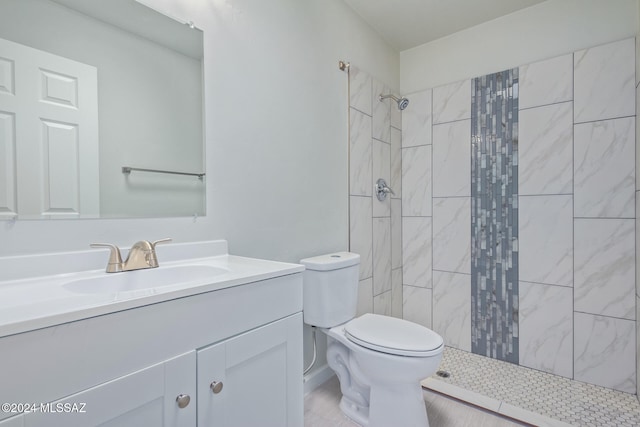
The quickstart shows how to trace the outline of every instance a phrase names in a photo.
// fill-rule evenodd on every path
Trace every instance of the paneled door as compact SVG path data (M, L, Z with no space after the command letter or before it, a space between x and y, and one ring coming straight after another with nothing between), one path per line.
M97 217L99 213L98 104L97 68L0 38L0 217L48 218L57 217Z
M221 426L230 427L249 426L272 427L303 426L302 341L302 324L301 313L256 329L198 351L197 357L198 419L198 427L212 427Z

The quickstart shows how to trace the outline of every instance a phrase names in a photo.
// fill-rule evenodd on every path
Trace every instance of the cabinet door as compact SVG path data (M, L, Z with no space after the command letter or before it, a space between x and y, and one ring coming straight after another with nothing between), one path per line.
M198 351L197 359L198 379L198 427L222 426L235 427L241 426L280 427L288 426L295 427L303 426L302 339L302 314L291 316Z
M52 411L48 413L40 412L25 414L25 427L87 427L91 426L112 427L138 427L143 426L166 427L194 427L196 420L196 376L195 372L196 352L193 351L76 394L51 404ZM179 408L177 397L182 394L190 397L191 402L183 408ZM183 406L187 398L182 397Z

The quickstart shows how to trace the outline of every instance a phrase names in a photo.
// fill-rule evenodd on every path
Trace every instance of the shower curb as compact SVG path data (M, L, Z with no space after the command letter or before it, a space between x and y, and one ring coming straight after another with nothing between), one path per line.
M526 410L500 400L494 399L449 383L430 377L421 382L422 388L442 394L497 414L506 417L525 423L542 427L571 427L571 424L566 423L537 413Z

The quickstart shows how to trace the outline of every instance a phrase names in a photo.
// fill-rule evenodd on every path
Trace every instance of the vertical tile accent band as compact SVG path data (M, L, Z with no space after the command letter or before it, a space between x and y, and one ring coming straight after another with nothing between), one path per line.
M518 68L472 79L471 153L471 256L472 352L478 354L518 364L519 359L518 335L518 117Z

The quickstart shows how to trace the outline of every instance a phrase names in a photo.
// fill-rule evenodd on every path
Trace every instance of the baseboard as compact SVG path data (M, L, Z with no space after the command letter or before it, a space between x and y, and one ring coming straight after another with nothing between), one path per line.
M327 364L325 364L312 371L308 374L303 377L304 389L304 393L305 395L311 392L335 375L333 371Z

